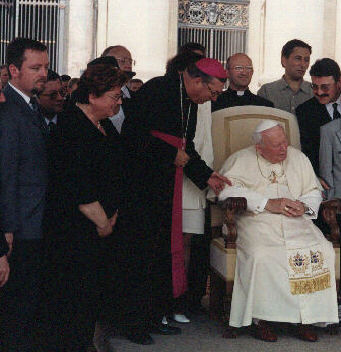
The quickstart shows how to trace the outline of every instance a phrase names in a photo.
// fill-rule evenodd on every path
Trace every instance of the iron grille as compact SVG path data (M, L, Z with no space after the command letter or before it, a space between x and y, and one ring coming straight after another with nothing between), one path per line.
M179 0L178 35L178 48L188 42L197 42L205 46L207 51L207 55L220 61L225 65L228 57L233 54L239 52L247 52L248 12L249 1L245 0L223 0L215 1L209 0L201 1Z
M5 60L6 47L9 42L16 37L25 37L38 40L42 42L47 46L50 60L50 67L57 72L62 72L64 45L63 46L64 23L64 12L66 4L65 0L6 0L0 2L0 13L1 17L0 31L1 42L0 51L0 59L3 64Z

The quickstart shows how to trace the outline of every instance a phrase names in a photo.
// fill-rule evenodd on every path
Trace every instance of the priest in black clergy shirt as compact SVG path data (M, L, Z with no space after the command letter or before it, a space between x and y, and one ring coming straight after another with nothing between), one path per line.
M119 324L127 329L125 334L131 341L142 344L153 343L149 333L168 335L180 333L180 329L161 323L162 318L169 310L173 299L183 294L187 288L184 264L184 254L182 228L182 171L202 190L209 186L218 194L229 181L208 167L195 150L193 141L196 125L197 105L210 100L215 101L222 91L226 77L226 72L217 60L204 58L196 62L189 64L183 72L169 72L164 76L154 78L144 84L132 99L134 113L126 119L126 127L121 136L127 147L126 151L127 169L132 175L126 177L126 185L132 189L129 193L132 205L131 216L124 221L125 215L122 210L116 226L122 240L121 248L125 248L126 256L121 249L116 263L121 269L120 285L122 292L119 296Z
M228 58L227 63L227 76L229 80L229 88L219 96L216 102L212 102L212 112L226 108L236 106L252 105L274 107L273 103L265 99L250 92L248 88L252 78L253 72L252 60L244 53L236 53Z

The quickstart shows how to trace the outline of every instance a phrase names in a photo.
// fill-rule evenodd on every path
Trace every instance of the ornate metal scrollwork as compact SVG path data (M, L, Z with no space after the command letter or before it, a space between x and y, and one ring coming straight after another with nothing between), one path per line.
M244 29L248 29L248 13L249 1L243 0L226 0L208 1L210 0L203 1L179 0L179 25L186 27L196 26L204 27L229 28Z

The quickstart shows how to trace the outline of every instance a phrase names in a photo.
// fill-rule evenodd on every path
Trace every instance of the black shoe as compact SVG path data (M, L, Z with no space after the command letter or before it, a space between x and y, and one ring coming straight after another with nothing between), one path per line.
M154 341L151 336L147 333L136 331L132 332L130 332L125 334L125 337L130 341L137 344L144 345L149 345L154 344Z
M181 328L171 326L168 324L164 324L160 323L159 325L152 329L151 333L163 335L178 335L182 333Z

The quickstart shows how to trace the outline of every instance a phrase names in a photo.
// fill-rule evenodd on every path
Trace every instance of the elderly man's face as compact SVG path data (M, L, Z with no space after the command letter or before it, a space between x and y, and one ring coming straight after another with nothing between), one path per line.
M129 72L132 71L132 67L134 60L133 60L130 52L126 49L122 47L114 49L113 49L109 52L108 56L114 56L117 61L121 70Z
M276 126L263 132L262 133L262 141L255 146L259 154L272 163L277 163L281 162L285 160L287 156L288 141L282 127Z

